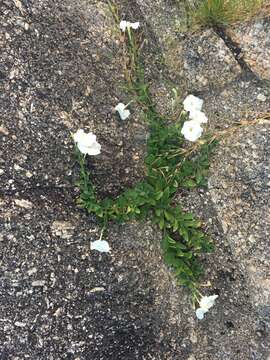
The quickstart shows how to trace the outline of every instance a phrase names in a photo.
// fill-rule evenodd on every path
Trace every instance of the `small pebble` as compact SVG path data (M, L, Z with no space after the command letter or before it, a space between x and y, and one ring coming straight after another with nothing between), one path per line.
M27 171L25 175L26 175L27 178L31 178L33 175L31 172Z
M17 206L24 208L29 209L33 207L33 205L30 201L22 199L15 199L14 201Z
M16 321L14 324L15 326L20 327L25 327L26 325L27 324L22 322Z
M90 293L101 292L105 290L105 288L101 287L96 287L92 289L91 288Z
M6 136L10 134L9 133L8 129L3 126L0 126L0 133L1 133Z
M265 102L267 98L266 97L265 95L260 93L259 95L258 93L257 100L258 100L262 102Z
M33 281L32 284L33 287L43 287L45 284L45 280L35 280L37 281Z
M30 269L28 271L28 275L30 276L37 272L37 269L35 268Z
M18 164L15 164L14 167L15 170L18 171L22 169Z

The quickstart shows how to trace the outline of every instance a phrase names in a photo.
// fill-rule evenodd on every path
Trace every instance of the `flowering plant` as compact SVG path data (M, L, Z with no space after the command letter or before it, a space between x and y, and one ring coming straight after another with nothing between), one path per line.
M125 29L130 29L137 30L139 28L140 24L141 23L137 22L133 23L125 20L122 20L119 25L119 26L121 30L121 31L125 32L127 30Z
M125 108L128 106L122 103L120 103L115 107L115 111L117 111L121 119L122 120L126 120L130 115L130 111L127 109Z
M183 103L183 108L176 122L167 122L157 109L152 99L148 84L146 82L140 60L139 51L140 45L132 30L139 28L139 23L121 22L120 27L123 32L127 29L127 38L124 34L127 44L127 53L124 59L133 59L125 64L126 69L131 68L127 76L128 88L134 97L134 101L138 101L138 105L142 107L149 129L150 134L147 144L147 153L145 159L145 178L131 189L125 191L115 199L107 198L99 200L96 195L85 160L85 155L96 155L100 153L101 147L93 133L85 134L83 130L78 130L73 136L78 152L78 158L80 165L80 178L79 185L81 192L78 201L79 205L95 215L100 220L102 231L100 239L91 243L91 249L109 253L110 248L108 243L101 238L110 220L121 222L136 219L151 218L153 223L158 225L163 235L161 244L166 262L174 271L178 282L191 290L193 299L197 299L199 285L198 281L202 271L200 264L200 254L212 251L213 247L212 242L202 230L202 224L193 215L182 210L180 206L174 206L174 194L181 188L189 189L205 185L205 178L209 166L208 157L209 151L215 142L196 142L203 134L203 126L207 121L206 115L202 112L203 100L193 95L188 95ZM126 119L131 115L126 105L120 102L115 108L122 120ZM195 152L186 146L186 140L200 144L199 149ZM202 300L196 315L202 317L206 311L206 306ZM194 158L189 154L195 154Z
M81 129L80 129L75 133L73 134L73 138L80 152L85 155L87 154L90 155L96 155L100 154L101 146L96 140L96 136L92 133L91 132L87 134Z
M184 107L184 108L189 114L189 118L190 120L184 122L184 124L181 132L185 138L186 139L192 142L194 142L198 140L201 136L203 132L203 128L200 126L204 123L207 123L208 119L204 112L201 111L203 104L203 100L193 95L188 95L184 101L183 103Z
M205 312L206 314L213 305L214 305L215 301L218 297L218 295L213 295L211 296L203 296L199 301L199 308L197 308L196 313L197 318L200 320L201 320L204 318Z

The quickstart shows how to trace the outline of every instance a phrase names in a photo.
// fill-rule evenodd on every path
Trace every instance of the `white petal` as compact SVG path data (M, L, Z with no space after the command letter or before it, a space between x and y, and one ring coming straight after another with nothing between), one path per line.
M193 95L188 95L184 101L183 103L184 107L185 110L189 112L196 110L201 111L203 104L203 100Z
M88 155L92 155L92 156L100 154L101 150L101 145L97 142L95 143L90 147L88 147L87 153Z
M119 103L115 108L115 110L119 112L124 110L126 107L126 105L122 103Z
M200 303L200 307L206 310L208 310L214 305L215 301L218 297L218 295L213 295L211 296L205 296L201 298Z
M208 311L203 310L205 309L199 308L197 309L196 310L196 315L199 320L202 320L204 318L204 314Z
M80 146L84 146L88 147L93 145L94 143L95 145L96 139L96 135L92 134L94 133L90 133L86 134L85 132L84 136L83 136L79 139L78 144L82 145Z
M88 154L88 147L81 144L82 143L77 143L77 146L79 150L82 154Z
M127 28L131 28L135 30L139 28L140 24L139 22L132 23L128 21L122 20L119 25L120 29L124 32L125 32Z
M127 109L121 112L119 112L119 114L121 118L121 120L126 120L130 115L130 111Z
M96 141L96 137L97 136L92 133L91 132L87 134L83 130L79 129L73 136L74 140L76 143L79 150L82 154L94 155L98 155L99 154L101 150L101 145Z
M85 135L84 130L80 129L78 130L77 131L77 132L73 134L73 138L76 143L80 141Z
M90 132L91 133L86 134L84 141L89 145L94 144L96 141L96 135L94 135L94 134Z
M126 29L127 25L127 21L123 20L121 21L119 26L122 31L124 32Z
M135 30L139 28L140 24L139 22L134 22L136 23L130 23L130 26Z
M108 252L110 251L110 247L107 241L103 240L96 240L98 241L90 242L90 249L92 250L96 250L100 252Z
M119 115L122 120L126 120L130 115L130 112L127 108L126 110L126 105L122 103L119 103L115 108L116 111L118 111Z
M202 134L203 130L199 123L193 120L190 120L185 122L181 131L181 132L185 138L186 139L192 142L194 142L198 140Z
M189 116L191 120L194 120L200 123L200 124L205 123L209 122L208 121L208 119L204 112L196 110L192 110L192 112L191 110Z

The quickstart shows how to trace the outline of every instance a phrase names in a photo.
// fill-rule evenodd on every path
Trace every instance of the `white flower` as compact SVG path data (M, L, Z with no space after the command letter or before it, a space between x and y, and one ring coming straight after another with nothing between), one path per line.
M123 104L124 103L119 103L115 108L116 111L118 112L121 119L122 120L126 120L130 115L130 111L127 109L126 108L127 105Z
M196 315L199 320L201 320L204 318L204 314L208 312L208 311L215 303L215 301L218 297L218 295L214 295L210 296L203 296L200 301L199 304L200 307L197 309L196 310Z
M96 136L92 133L85 133L84 130L80 129L75 133L73 134L73 138L79 150L82 154L95 155L96 155L100 154L101 146L96 140Z
M103 240L97 240L93 242L90 242L90 249L92 250L96 250L100 252L110 252L110 247L107 241Z
M192 142L194 142L198 140L202 134L203 130L203 129L200 125L200 123L194 120L185 121L182 129L181 132L185 138L186 139Z
M127 28L131 28L135 30L139 28L140 24L139 22L132 23L128 21L123 20L121 21L119 26L122 31L123 31L124 33Z
M192 120L196 121L201 124L203 123L207 123L208 121L208 119L204 112L197 110L192 110L189 115L189 118Z
M203 100L199 98L194 96L195 95L188 95L184 101L183 103L185 111L191 112L195 110L201 111L203 103Z

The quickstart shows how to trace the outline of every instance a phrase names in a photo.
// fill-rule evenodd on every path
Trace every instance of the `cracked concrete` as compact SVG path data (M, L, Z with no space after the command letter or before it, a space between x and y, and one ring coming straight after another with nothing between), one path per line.
M206 272L203 282L211 281L211 291L220 294L217 304L203 322L197 322L186 291L176 285L170 271L163 263L159 246L160 233L148 224L111 225L108 237L113 253L102 255L90 250L89 242L100 236L96 220L76 207L75 200L78 193L74 186L78 171L74 163L70 133L80 127L95 132L103 148L102 154L89 164L100 196L116 194L142 177L147 129L136 107L131 104L132 116L129 122L122 123L112 111L118 101L130 101L124 90L119 37L105 1L19 1L3 0L0 6L1 21L0 104L0 182L0 265L0 358L13 360L30 359L119 360L123 359L198 360L268 360L269 329L268 198L268 128L259 126L239 134L217 149L213 159L209 190L199 189L191 193L177 194L176 201L202 218L209 233L216 242L216 253L203 259ZM237 121L248 112L269 110L269 87L263 80L247 78L222 39L210 30L194 34L184 32L184 8L176 9L173 1L135 1L118 1L120 15L131 20L140 20L148 41L143 48L147 76L151 79L151 87L163 113L170 113L171 87L176 87L183 98L188 91L202 95L211 127L223 127Z

